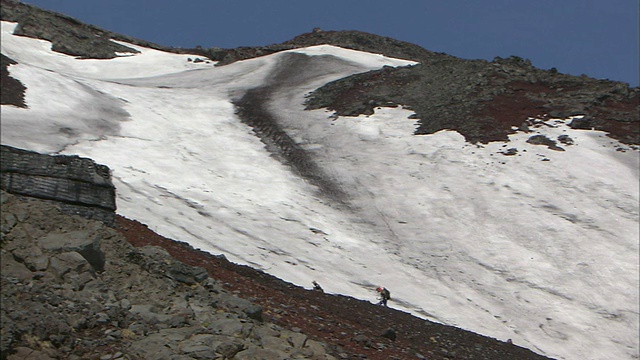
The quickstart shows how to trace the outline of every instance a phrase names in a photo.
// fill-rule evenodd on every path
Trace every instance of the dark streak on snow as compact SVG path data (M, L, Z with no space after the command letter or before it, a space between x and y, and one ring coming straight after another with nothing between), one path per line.
M285 60L294 60L281 62L274 72L269 85L262 86L248 90L242 98L234 101L237 111L236 111L242 122L252 127L255 132L273 155L284 164L290 166L294 172L313 185L317 186L323 196L340 204L344 205L348 203L348 197L341 187L322 170L313 159L311 155L291 138L279 123L276 117L269 109L270 96L283 87L290 86L306 81L309 74L304 74L304 65L309 57L301 54L290 54ZM293 71L294 76L287 79L278 76L282 67L286 67L289 72Z

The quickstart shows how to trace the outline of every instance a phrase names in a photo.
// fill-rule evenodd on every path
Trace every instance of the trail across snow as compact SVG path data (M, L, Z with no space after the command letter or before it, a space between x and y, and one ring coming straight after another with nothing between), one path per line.
M415 122L407 118L412 112L399 108L378 108L372 117L334 118L325 110L304 111L304 95L329 81L383 66L405 66L411 62L326 45L299 49L217 67L212 63L188 63L187 57L134 46L141 54L108 60L82 60L51 52L48 42L11 35L16 24L2 22L2 53L20 63L9 67L10 74L25 84L27 109L2 105L1 143L41 152L77 154L110 166L116 187L118 213L141 222L163 235L256 268L307 288L315 279L328 291L374 301L377 284L392 290L392 306L434 320L514 343L548 356L566 359L630 359L638 357L639 209L639 152L596 132L569 129L566 119L549 120L532 129L552 139L566 134L575 142L559 152L525 142L533 133L517 132L508 143L468 144L458 133L445 131L426 136L414 136ZM250 128L240 121L231 102L252 88L271 85L270 109L287 132L349 196L349 207L334 204L272 156ZM292 53L314 58L281 82ZM510 148L518 149L516 155L503 155Z

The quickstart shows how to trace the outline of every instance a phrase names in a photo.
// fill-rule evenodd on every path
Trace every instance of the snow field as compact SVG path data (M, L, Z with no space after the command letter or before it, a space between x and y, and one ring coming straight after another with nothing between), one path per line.
M2 22L2 52L20 63L9 67L10 74L26 84L28 110L2 105L1 143L41 152L75 154L91 158L112 168L119 214L142 222L163 235L259 269L306 288L316 279L326 291L374 301L376 285L385 285L393 291L391 306L438 321L518 344L549 356L566 359L632 358L638 351L638 202L638 151L607 138L602 132L570 130L566 119L546 120L549 125L532 129L553 139L565 134L575 141L561 152L525 142L533 133L516 132L507 144L470 145L456 132L445 131L426 136L411 136L416 124L402 108L378 108L372 117L334 118L325 110L303 111L304 95L327 81L385 65L400 66L412 63L325 45L292 51L331 60L330 73L310 75L308 83L279 88L272 94L271 109L278 109L280 123L351 196L349 210L319 196L316 190L271 156L250 128L239 121L231 101L252 88L267 84L287 52L218 67L188 63L187 56L135 47L143 53L110 60L81 60L51 52L49 43L11 35L15 24ZM518 148L515 156L502 155L507 148Z

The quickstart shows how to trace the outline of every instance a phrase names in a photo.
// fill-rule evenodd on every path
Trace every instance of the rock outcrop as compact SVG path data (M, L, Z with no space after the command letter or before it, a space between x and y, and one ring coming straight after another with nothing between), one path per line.
M117 57L116 52L123 52L135 53L139 51L128 47L112 42L110 33L93 26L83 24L73 18L60 14L43 10L14 0L2 0L2 19L6 21L18 22L19 24L14 33L20 35L52 41L52 50L70 55L91 58L107 59Z
M0 55L0 86L2 90L0 93L0 105L13 105L13 106L25 108L26 106L24 98L25 86L18 80L10 76L8 68L11 65L17 64L15 61L1 53Z
M69 16L51 11L44 10L37 7L14 0L1 0L0 15L3 21L15 22L19 24L14 33L23 36L51 41L53 51L81 58L108 59L119 57L118 53L138 53L139 51L127 46L111 41L111 39L160 50L177 53L193 53L192 51L164 46L106 30L93 25L83 23Z
M80 215L86 218L99 220L109 224L113 224L116 209L115 196L115 189L111 181L109 167L97 164L91 159L65 155L51 156L4 145L0 145L0 188L12 194L53 201L66 213Z
M27 359L333 359L324 344L310 339L304 334L263 321L261 307L228 292L202 268L189 266L174 259L163 249L153 246L134 248L121 234L101 222L64 214L50 202L15 196L2 191L0 197L2 208L1 284L2 292L0 358L10 360Z
M434 56L416 66L395 68L389 67L343 78L325 85L310 94L306 103L309 109L327 108L342 116L371 115L376 107L401 105L415 112L418 126L416 134L430 134L444 129L458 131L471 143L486 143L494 141L508 141L508 135L530 118L568 118L575 115L584 115L583 119L575 120L569 126L579 129L595 129L605 131L613 138L627 144L640 144L640 88L631 88L625 83L561 74L554 70L545 70L534 68L528 60L513 56L506 59L497 58L490 62L482 60L465 60L442 55Z

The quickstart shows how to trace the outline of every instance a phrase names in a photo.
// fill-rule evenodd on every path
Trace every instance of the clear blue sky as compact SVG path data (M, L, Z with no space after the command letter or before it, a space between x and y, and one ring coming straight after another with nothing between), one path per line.
M268 45L288 40L315 27L325 30L358 30L391 37L416 44L433 51L442 52L466 59L492 59L496 56L506 57L514 54L531 60L536 67L547 69L553 67L564 73L623 81L638 87L639 79L639 0L384 0L186 0L110 0L106 1L86 0L25 0L30 4L69 15L81 21L123 34L169 46L184 47L197 46L230 48L240 46Z

